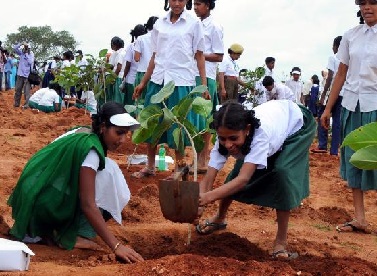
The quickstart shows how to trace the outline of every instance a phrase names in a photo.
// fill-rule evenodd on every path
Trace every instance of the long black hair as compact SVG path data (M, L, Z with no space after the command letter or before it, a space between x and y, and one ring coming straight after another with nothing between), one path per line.
M224 127L228 129L237 131L244 130L251 124L251 127L249 132L241 149L241 153L246 156L250 151L250 146L256 129L258 129L260 125L260 120L255 117L255 112L252 110L248 110L242 105L236 102L232 101L228 101L218 111L214 113L214 119L210 127L217 131L220 127ZM220 154L224 155L228 155L228 150L223 146L219 143L219 150Z
M147 30L151 31L153 28L155 22L157 21L158 17L154 16L153 16L149 17L149 18L146 24L144 24L144 26Z
M192 8L192 0L187 0L186 8L187 10L191 10ZM168 11L170 8L169 4L169 0L165 0L164 9L166 11Z
M106 156L107 148L106 144L103 141L103 137L100 131L101 127L101 124L104 123L106 127L110 127L115 125L110 122L110 118L114 115L126 113L128 112L125 109L122 104L115 102L109 101L102 105L102 107L97 110L97 114L93 114L91 117L92 121L92 132L98 136L99 137L104 150Z
M133 43L137 37L138 37L147 33L147 30L144 25L140 24L138 24L138 26L137 24L133 30L132 29L130 33L132 37L132 39L131 43Z

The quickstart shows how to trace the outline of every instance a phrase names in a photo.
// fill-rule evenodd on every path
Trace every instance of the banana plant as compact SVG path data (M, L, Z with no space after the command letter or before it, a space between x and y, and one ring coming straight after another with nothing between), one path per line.
M142 110L138 117L141 127L134 132L132 137L132 141L137 144L142 143L149 139L152 145L156 145L163 134L171 127L175 127L172 134L177 150L184 155L184 140L186 136L192 145L194 166L194 180L197 181L197 152L200 152L204 146L203 134L208 131L211 120L212 102L201 97L202 93L206 91L207 87L202 85L194 88L186 97L182 98L178 104L170 109L167 106L165 102L174 91L175 85L173 80L164 86L158 93L151 97L152 104ZM199 131L187 118L190 111L204 117L207 122L206 129Z
M373 170L377 169L377 122L373 122L365 125L349 133L345 138L342 144L342 147L348 146L356 152L351 156L350 163L354 165L355 167L366 170Z

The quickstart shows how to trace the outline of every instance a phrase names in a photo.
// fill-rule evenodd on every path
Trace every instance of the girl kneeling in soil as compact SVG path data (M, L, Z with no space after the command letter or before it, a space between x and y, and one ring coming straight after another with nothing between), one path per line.
M97 249L98 245L89 239L98 234L102 239L113 251L118 257L128 262L143 261L142 257L130 247L122 245L106 226L104 217L101 212L103 207L98 202L98 190L96 182L99 174L108 169L108 160L105 161L107 150L114 150L124 143L128 131L136 129L140 124L126 112L122 105L112 102L107 102L98 113L92 117L92 130L87 131L79 130L72 134L64 135L39 151L28 161L8 202L12 209L12 215L15 221L10 233L18 239L41 237L55 242L61 247L68 249L77 248L84 248Z
M272 257L296 258L299 254L286 251L288 225L290 210L300 205L301 201L309 195L309 149L314 137L316 123L310 111L304 107L288 100L277 100L267 102L250 111L240 104L229 102L225 104L214 115L213 127L217 133L217 140L211 152L207 173L200 183L200 195L199 202L200 206L204 206L221 198L217 214L203 223L197 225L196 229L199 234L209 234L217 230L226 229L225 217L232 200L276 209L278 226L276 238L274 243ZM213 183L219 170L223 167L227 159L230 155L234 156L237 160L233 169L226 179L227 184L212 190ZM198 210L201 216L202 210Z
M61 87L56 83L50 83L47 90L44 92L38 103L35 107L37 109L46 113L55 112L59 112L61 109L62 98L59 96L61 93Z

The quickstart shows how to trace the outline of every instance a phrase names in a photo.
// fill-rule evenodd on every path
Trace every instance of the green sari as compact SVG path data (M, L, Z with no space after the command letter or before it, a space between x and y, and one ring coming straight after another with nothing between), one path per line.
M8 203L12 208L12 216L15 221L10 233L21 241L27 233L30 237L42 236L40 237L51 237L56 242L68 250L74 247L78 233L81 212L79 198L79 175L81 166L84 160L91 149L94 149L100 157L100 162L99 171L105 167L105 156L103 148L97 135L85 133L77 133L62 138L46 146L33 155L26 165L13 192L9 198Z

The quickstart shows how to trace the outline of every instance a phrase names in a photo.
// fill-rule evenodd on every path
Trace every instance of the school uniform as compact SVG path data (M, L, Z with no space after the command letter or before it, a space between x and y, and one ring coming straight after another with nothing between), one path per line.
M87 104L76 104L77 107L82 108L86 108L91 114L95 114L97 110L97 101L95 98L94 92L92 91L83 91L80 99L82 100L86 100L87 102Z
M341 134L340 136L341 129L340 116L342 107L341 106L342 99L343 93L343 88L340 92L339 96L331 111L332 121L331 129L332 133L331 138L330 154L338 156L339 147L341 143ZM324 128L321 124L318 124L318 134L317 132L318 140L318 150L327 150L328 142L328 130ZM333 77L332 82L330 87L331 87L335 77L338 70L339 65L340 61L335 54L329 57L328 62L327 68L333 72ZM318 118L321 117L325 109L329 94L330 90L321 92L326 93L323 105L318 108Z
M317 105L319 93L320 87L318 84L313 84L310 90L309 97L308 109L312 112L313 116L317 117L318 113L318 107Z
M225 89L227 94L226 96L226 100L238 100L238 84L237 77L238 79L240 69L236 61L231 58L230 55L225 55L222 62L219 65L219 69L217 70L221 73L224 73L224 81Z
M49 90L49 88L42 88L38 90L33 94L31 96L29 99L29 107L34 109L38 109L38 105L40 101L45 93L45 92Z
M228 176L226 182L230 181L238 175L243 163L251 163L256 165L257 169L254 173L249 182L242 190L231 196L232 199L249 204L254 204L274 208L280 210L290 210L300 205L301 201L309 195L309 149L314 137L316 124L314 118L308 109L289 100L277 100L268 102L254 108L256 118L260 120L261 125L255 132L250 147L250 152L244 156L241 154L235 156L236 160L234 168ZM217 170L221 169L227 161L228 156L221 155L218 150L220 142L216 141L215 145L210 154L209 166Z
M343 37L337 55L340 62L348 66L347 78L343 86L343 93L341 117L341 141L352 131L366 124L377 121L377 88L376 84L377 74L377 24L370 28L366 23L355 27L346 32ZM349 187L360 189L363 191L372 190L377 190L377 170L362 170L355 167L349 163L350 157L354 152L348 147L342 147L340 156L341 164L341 175L344 180L347 180Z
M135 86L139 85L146 72L151 58L153 53L152 54L151 43L151 31L148 31L148 33L138 37L135 43L134 47L134 51L140 53L140 59L138 63L134 86ZM146 92L147 90L148 89L144 88L141 95L140 99L144 101Z
M271 91L267 91L266 94L267 101L274 100L290 100L294 102L295 100L295 96L293 92L290 88L285 85L281 83L276 83L275 82L274 87Z
M159 92L164 85L171 81L175 82L175 88L173 93L166 102L169 109L178 104L180 100L189 94L196 85L194 67L196 63L194 56L197 51L204 51L204 37L202 24L198 18L190 13L185 9L178 20L173 24L170 20L171 10L163 17L157 20L151 33L152 47L152 52L156 53L154 61L155 65L147 91L144 106L150 105L150 100L152 96ZM172 133L175 128L169 128L166 141L170 148L176 148ZM197 118L196 114L190 112L187 119L196 126L198 122L195 122ZM185 141L185 145L189 145L189 141Z
M204 54L210 54L214 53L219 54L224 54L223 32L223 28L215 23L212 16L210 16L201 21L203 26L204 36L204 41L205 49ZM213 111L215 111L216 107L219 103L217 91L217 86L216 79L218 62L205 61L205 66L207 82L208 91L211 97L211 100L213 104ZM199 126L198 130L203 130L206 126L206 119L201 116L199 118ZM196 85L198 86L202 84L202 81L200 77L198 68L195 66L196 78Z
M293 92L295 96L295 102L299 104L301 103L301 96L302 96L304 92L304 88L303 84L300 80L296 81L295 81L292 79L285 81L285 85L289 87Z
M60 107L59 110L60 111L62 99L61 98L56 92L55 90L49 89L47 90L45 90L37 106L37 109L44 112L48 113L52 112L56 112L55 107L55 103L58 103Z
M119 87L122 82L123 77L124 73L124 67L123 60L124 62L124 57L126 53L124 48L121 48L116 51L113 51L110 57L109 62L113 67L113 72L115 72L118 64L122 64L122 68L119 73L117 79L116 77L115 83L107 86L106 91L106 100L109 101L114 101L123 104L124 102L124 94L120 91Z
M132 98L135 86L134 86L138 64L139 63L134 60L135 48L135 44L131 43L128 47L126 51L126 53L124 57L123 63L126 67L126 63L129 62L130 64L130 68L128 73L125 77L125 87L124 104L127 105L132 105L134 104L134 100Z

